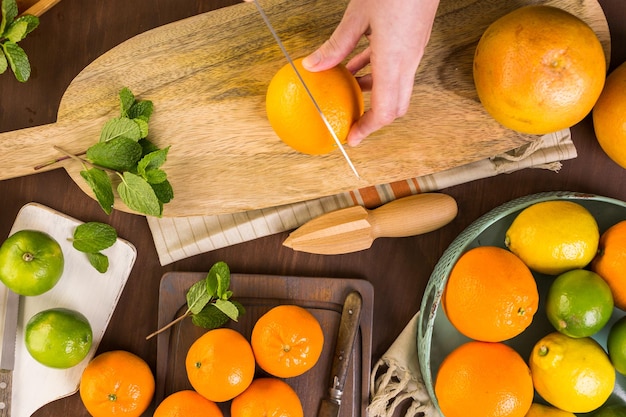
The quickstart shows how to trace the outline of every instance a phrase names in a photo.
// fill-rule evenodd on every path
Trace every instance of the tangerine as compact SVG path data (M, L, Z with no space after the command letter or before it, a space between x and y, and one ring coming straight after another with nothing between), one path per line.
M228 401L241 393L249 386L253 379L255 370L255 361L252 349L249 343L242 334L232 329L224 328L219 328L208 331L197 339L190 347L187 353L185 365L189 381L194 389L200 394L211 401L218 402Z
M435 384L435 394L443 415L447 417L478 417L493 416L524 417L531 407L534 391L530 370L520 355L510 347L500 342L493 342L470 341L456 348L443 361L437 373Z
M263 370L272 375L283 378L298 376L312 368L317 362L322 352L324 341L324 335L319 322L312 314L302 307L294 305L280 305L271 309L260 317L255 324L251 336L251 343L257 363Z
M626 62L624 62L609 74L607 78L602 92L593 109L592 113L594 129L597 139L601 147L608 156L621 167L626 168Z
M248 389L234 399L231 404L231 417L250 417L269 416L292 417L303 417L304 414L301 402L296 392L285 381L275 378L259 378L254 380Z
M594 259L591 261L590 268L604 279L611 289L613 296L615 306L626 311L626 220L614 224L602 233L599 242L598 251Z
M182 390L169 395L159 404L152 417L223 417L223 414L217 405L196 392L192 390Z
M484 32L475 51L473 71L475 86L480 100L487 112L503 126L523 133L534 134L544 134L567 128L581 121L592 109L602 90L606 76L606 60L602 46L593 30L579 18L559 8L543 5L532 5L519 8L494 21Z
M130 352L121 350L115 350L102 353L96 356L85 368L81 377L79 388L80 397L88 412L94 417L108 417L112 416L139 417L146 411L152 400L155 389L155 379L149 366L142 358Z
M530 325L538 308L538 292L535 280L529 268L514 254L502 248L493 246L480 246L463 253L452 269L442 295L443 308L449 320L458 331L470 338L483 341L496 342L507 340L519 334Z
M286 64L274 76L269 84L266 96L266 109L269 122L275 132L282 141L297 151L308 154L324 154L338 148L328 129L302 83L290 64ZM354 76L341 64L325 71L311 72L304 69L301 58L294 60L294 64L339 140L344 144L352 124L358 120L364 111L362 92Z

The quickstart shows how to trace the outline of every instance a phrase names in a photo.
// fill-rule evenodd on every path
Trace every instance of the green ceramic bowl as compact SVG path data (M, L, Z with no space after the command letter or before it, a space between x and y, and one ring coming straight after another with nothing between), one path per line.
M451 270L461 254L474 247L489 245L505 248L504 241L505 232L519 212L530 205L543 201L558 200L568 200L576 202L587 208L597 220L601 233L613 224L626 219L626 203L618 200L594 195L562 191L535 194L515 199L496 208L484 215L474 222L455 239L437 263L426 287L420 310L417 341L421 373L428 392L440 414L441 412L434 391L434 384L441 362L454 349L470 339L458 332L448 320L441 306L441 296ZM504 343L514 347L526 361L534 345L540 338L554 330L545 314L544 299L551 281L549 277L535 273L540 296L539 310L530 326L522 334ZM606 403L626 404L626 377L617 374L616 384L613 394ZM611 325L618 319L626 314L624 311L615 308L610 321L594 338L606 348L606 339ZM537 397L538 402L544 401Z

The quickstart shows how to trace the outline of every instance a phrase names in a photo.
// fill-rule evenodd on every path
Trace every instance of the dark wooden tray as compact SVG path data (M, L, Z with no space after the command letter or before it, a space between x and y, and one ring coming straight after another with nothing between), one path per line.
M352 354L352 358L343 398L340 416L365 416L369 398L369 380L370 376L373 311L373 287L368 281L356 279L314 278L236 274L231 275L231 286L235 299L244 305L247 313L236 323L232 322L227 326L238 330L249 339L254 323L265 312L278 304L294 304L306 308L320 321L325 337L323 352L317 364L304 375L286 379L298 394L302 402L305 417L316 416L321 398L327 395L330 382L330 371L343 303L348 293L354 290L361 292L363 304L359 333ZM192 388L187 379L184 363L188 347L207 330L192 325L191 319L187 319L158 335L157 345L156 398L158 403L167 395L179 390ZM206 273L171 272L165 274L161 279L158 322L160 327L165 325L183 313L186 308L185 294L192 284L206 277ZM230 402L219 404L226 417L230 416ZM258 368L256 376L264 376L263 371Z

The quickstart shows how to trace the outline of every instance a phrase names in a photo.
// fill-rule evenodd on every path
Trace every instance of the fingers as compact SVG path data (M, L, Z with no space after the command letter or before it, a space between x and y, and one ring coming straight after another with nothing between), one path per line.
M304 58L303 63L304 68L310 71L322 71L334 67L345 59L354 49L362 36L367 29L367 22L362 13L355 13L354 3L350 3L339 24L329 39L325 42L314 52Z

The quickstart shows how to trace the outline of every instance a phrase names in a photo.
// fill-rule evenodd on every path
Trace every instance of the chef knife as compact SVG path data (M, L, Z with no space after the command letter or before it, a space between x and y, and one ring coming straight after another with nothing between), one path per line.
M362 303L360 292L354 291L348 294L344 302L331 370L330 386L328 396L322 399L318 413L318 417L337 417L339 413L342 397L354 344L359 327Z
M320 116L323 122L330 133L337 146L356 177L360 179L360 177L353 163L347 154L341 142L320 107L301 75L285 47L258 0L243 0L245 1L254 3L264 22L273 36L280 49L295 73Z
M19 299L19 294L7 289L5 319L2 343L2 349L0 361L0 417L10 417L11 413L12 381L13 372L15 360L16 336L18 319Z
M373 210L369 210L361 206L354 206L326 213L304 224L290 234L282 244L297 251L326 255L350 253L370 248L376 238L381 237L403 237L417 235L435 230L447 224L456 217L458 210L456 202L452 197L441 193L423 193L395 200Z

